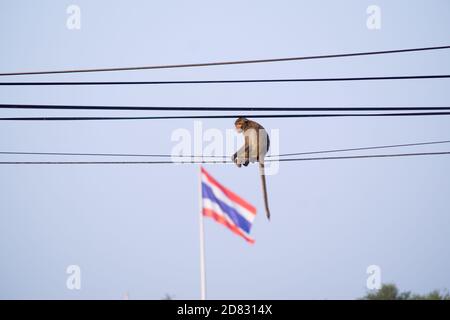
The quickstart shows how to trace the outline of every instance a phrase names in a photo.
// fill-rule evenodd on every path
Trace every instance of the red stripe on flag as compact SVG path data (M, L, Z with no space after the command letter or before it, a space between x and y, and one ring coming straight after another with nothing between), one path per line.
M204 174L211 184L215 185L218 188L229 198L234 202L238 203L241 206L245 208L253 214L256 214L256 208L247 202L239 196L219 183L202 167L201 166L201 170L202 174Z
M214 220L230 229L232 232L242 237L247 241L252 244L254 244L255 240L247 236L236 226L230 223L221 215L210 209L207 209L203 208L203 215L209 217L213 218Z

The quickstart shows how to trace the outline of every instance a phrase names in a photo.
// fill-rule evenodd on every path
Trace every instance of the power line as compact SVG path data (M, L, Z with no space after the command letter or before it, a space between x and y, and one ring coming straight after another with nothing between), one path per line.
M229 159L230 156L216 155L182 155L160 154L144 154L122 153L80 153L58 152L34 152L12 151L0 151L0 155L39 155L62 156L91 156L114 157L137 157L174 158L216 158ZM374 146L351 148L311 151L292 153L287 153L276 155L268 155L267 157L273 158L274 157L279 157L314 154L352 151L356 151L391 148L404 147L418 146L440 144L450 143L450 140L442 140L440 141L435 141L412 143L388 145Z
M158 161L4 161L0 162L0 165L112 165L114 164L119 165L158 164L231 164L234 162L228 161L218 161L192 161L186 162ZM439 152L410 153L390 154L359 155L351 156L322 157L306 158L297 158L273 160L267 160L267 162L289 162L306 161L329 160L356 159L381 158L396 157L425 156L450 155L450 151L443 151Z
M298 158L286 159L272 160L274 161L288 162L295 161L301 161L324 160L331 160L352 159L356 159L379 158L398 157L421 156L444 155L450 155L450 151L443 151L441 152L434 152L412 153L390 154L361 155L349 156L322 157L308 158Z
M224 119L241 117L252 118L313 118L336 117L390 117L413 116L433 116L450 115L450 112L421 112L409 113L403 112L405 113L378 113L350 114L285 114L245 115L241 114L235 115L209 115L181 116L157 116L135 117L55 117L4 117L0 118L0 121L95 121L130 120L157 120L180 119Z
M436 141L424 142L412 143L402 144L386 145L374 146L362 147L350 148L338 149L324 150L316 151L312 151L293 153L286 153L278 156L289 156L308 155L312 154L333 153L339 152L356 151L382 149L402 147L420 146L427 145L441 144L450 143L450 140L443 140L441 141ZM275 157L277 156L272 156Z
M284 111L288 112L293 111L358 111L413 111L446 110L450 110L450 107L400 107L396 106L380 107L374 107L370 106L364 107L284 107L234 107L225 106L219 107L215 107L207 106L203 107L181 106L107 106L99 105L95 106L77 105L69 105L25 104L0 104L0 109L17 109L70 110L111 110L154 111L257 111Z
M304 60L323 59L360 56L388 54L425 51L436 50L449 49L450 46L435 46L433 47L425 47L378 51L373 51L349 53L320 55L293 57L268 59L248 60L226 61L201 63L181 64L158 65L146 66L124 67L101 68L85 69L56 70L48 71L34 71L18 72L0 73L1 76L39 75L52 74L81 73L103 72L122 71L134 71L139 70L162 69L182 68L203 67L219 66L228 65L249 64L283 62Z
M0 86L89 86L124 85L177 85L200 84L222 84L245 83L283 83L306 82L333 82L350 81L397 80L430 79L435 79L450 78L450 74L446 74L442 75L426 75L404 76L391 76L369 77L357 77L335 78L301 78L279 79L262 79L218 80L186 80L164 81L82 81L76 82L72 81L54 82L0 82Z

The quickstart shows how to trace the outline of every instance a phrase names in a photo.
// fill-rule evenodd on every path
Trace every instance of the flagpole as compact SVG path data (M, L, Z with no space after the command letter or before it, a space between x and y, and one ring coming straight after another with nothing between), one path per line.
M204 221L203 214L202 191L202 174L200 170L199 189L199 230L200 236L199 234L200 246L200 276L201 296L201 300L206 300L206 281L205 258L204 235Z

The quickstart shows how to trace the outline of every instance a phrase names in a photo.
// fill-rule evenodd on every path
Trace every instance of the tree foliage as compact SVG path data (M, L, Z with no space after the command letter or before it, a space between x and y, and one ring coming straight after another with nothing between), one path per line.
M450 295L448 291L443 291L435 290L427 294L422 295L420 294L414 294L408 291L404 292L400 292L395 284L383 284L380 289L374 292L368 292L361 300L450 300Z

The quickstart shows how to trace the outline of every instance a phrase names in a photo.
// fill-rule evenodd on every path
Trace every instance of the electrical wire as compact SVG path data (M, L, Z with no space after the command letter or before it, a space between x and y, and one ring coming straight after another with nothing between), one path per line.
M96 116L88 117L52 117L48 116L42 117L0 117L0 121L99 121L122 120L152 120L185 119L225 119L242 117L251 118L314 118L337 117L391 117L414 116L435 116L450 115L450 112L416 112L414 113L374 113L352 114L354 113L346 114L283 114L245 115L241 114L237 115L205 115L183 116L159 116L131 117L127 116L115 117L100 117Z
M425 47L378 51L372 51L349 53L333 54L306 56L281 58L250 60L224 61L200 63L179 64L159 65L145 66L123 67L102 68L82 69L59 70L43 71L30 71L18 72L0 73L0 76L10 76L33 75L58 74L77 73L107 72L118 71L130 71L156 69L190 68L195 67L205 67L231 65L248 64L264 63L283 62L304 60L323 59L347 57L363 56L389 54L400 53L425 51L449 49L450 45L444 46Z
M121 165L129 165L146 164L150 165L155 164L231 164L234 162L228 161L218 161L185 161L181 162L165 161L1 161L0 165L114 165L112 164ZM265 162L289 162L306 161L329 160L358 159L378 158L399 157L422 156L450 155L450 151L442 151L438 152L407 153L393 154L384 154L362 155L345 156L325 157L303 158L277 159L278 160L270 159Z
M413 107L395 106L378 107L368 106L363 107L359 106L355 107L343 107L339 106L335 107L255 107L234 107L225 106L219 107L215 107L207 106L203 107L181 106L110 106L98 105L94 106L80 105L69 105L27 104L0 104L0 109L15 109L60 110L107 110L120 111L124 110L131 111L252 111L256 112L261 111L277 111L281 112L302 111L315 111L319 112L326 111L421 111L450 110L450 107L439 106L423 107L417 106Z
M80 153L58 152L35 152L13 151L0 151L0 155L39 155L62 156L90 156L113 157L144 157L167 158L214 158L229 159L231 156L215 155L182 155L160 154L144 154L122 153ZM352 148L337 149L301 152L293 153L287 153L276 155L267 155L266 158L280 157L302 155L343 152L352 151L356 151L391 148L406 147L430 145L450 143L450 140L442 140L438 141L434 141L401 144L387 145L372 146Z
M356 81L389 80L406 80L429 79L437 79L450 78L450 74L442 74L440 75L423 75L401 76L389 76L367 77L355 77L333 78L301 78L279 79L245 79L223 80L186 80L164 81L80 81L42 82L0 82L0 86L96 86L119 85L178 85L201 84L224 84L247 83L283 83L306 82L327 82Z

